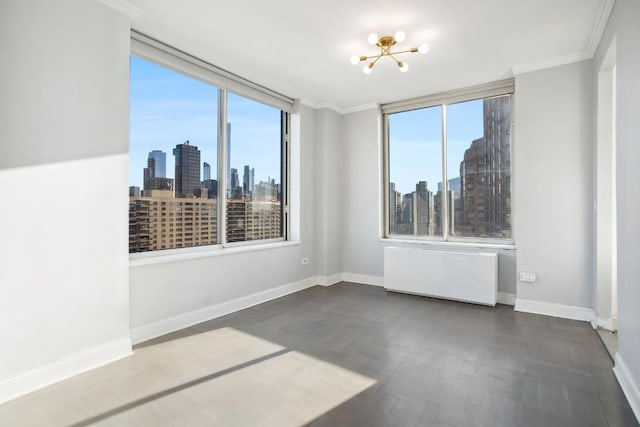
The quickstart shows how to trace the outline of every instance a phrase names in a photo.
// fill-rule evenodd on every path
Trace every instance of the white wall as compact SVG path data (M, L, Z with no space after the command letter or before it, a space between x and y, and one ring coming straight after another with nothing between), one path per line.
M96 1L65 0L57 2L38 0L27 2L16 0L3 0L0 4L0 33L2 85L2 130L3 142L0 146L0 168L16 167L104 156L127 152L128 140L128 64L129 28L127 19Z
M615 165L615 44L613 42L607 54L607 59L597 71L596 139L595 144L595 185L596 211L595 254L595 279L594 306L598 319L598 324L610 330L616 330L614 321L617 317L616 300L617 287L615 274L617 262L615 253L616 243L616 215L615 211L616 197Z
M0 251L0 339L0 402L130 353L127 236L127 173L129 20L98 2L82 0L67 0L58 2L9 0L0 3L0 81L2 85L0 100L0 222L3 228Z
M381 190L382 186L381 159L381 116L377 108L345 115L343 119L344 142L341 154L344 158L342 194L342 227L343 271L356 278L362 277L372 283L382 284L384 253L384 246L404 246L399 244L379 241L382 234L382 222ZM515 294L515 252L511 250L486 249L454 247L456 251L471 251L497 252L499 257L499 292ZM425 250L436 250L443 248L435 246L424 246Z
M595 58L594 69L599 69L612 39L616 37L616 139L617 151L616 155L617 171L617 230L618 322L618 351L616 361L616 372L635 411L636 415L640 420L640 311L638 307L640 303L640 185L640 169L637 164L640 157L640 55L640 3L636 0L617 0Z
M383 246L379 241L381 229L380 216L381 212L380 203L381 180L380 169L380 141L381 133L380 116L377 108L343 115L343 148L340 154L343 158L341 196L343 233L341 242L343 250L343 272L378 277L383 277Z
M300 210L300 229L294 232L294 236L299 237L297 244L267 249L259 249L246 252L224 249L205 257L149 264L144 262L132 262L130 269L131 315L132 336L136 342L174 330L272 298L310 286L315 284L317 271L315 236L316 212L315 182L314 178L316 150L314 144L316 136L318 112L300 104L292 128L293 132L292 161L294 172L292 179L292 199L298 199ZM309 258L310 263L306 265L301 264L301 257ZM321 208L318 215L324 215Z
M341 244L342 228L342 211L341 198L345 165L342 154L343 148L342 116L335 112L326 108L316 111L316 117L314 145L315 167L314 174L315 178L316 221L315 225L316 247L316 267L317 273L329 282L333 282L332 276L342 272L342 248ZM313 172L307 168L306 173Z
M517 299L592 309L593 305L593 246L594 242L593 195L594 74L591 60L516 76L515 101L515 148L514 157L516 242L517 246L517 271L536 272L537 283L518 283Z

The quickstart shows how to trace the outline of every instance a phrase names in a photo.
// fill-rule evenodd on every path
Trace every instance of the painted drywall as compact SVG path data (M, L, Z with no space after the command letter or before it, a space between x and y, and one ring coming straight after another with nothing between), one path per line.
M341 153L344 163L341 191L342 218L343 230L342 237L343 259L343 272L383 277L383 245L379 242L380 230L380 189L381 182L380 167L380 114L376 108L364 111L343 115L343 148Z
M596 200L595 215L595 280L594 307L599 320L599 324L614 331L614 323L613 318L617 318L617 312L614 308L616 281L615 271L616 259L616 229L615 214L616 194L615 171L615 73L615 42L613 42L607 54L607 58L597 70L597 88L595 158L595 196Z
M342 185L342 227L343 271L354 275L371 276L379 278L383 277L384 246L417 246L381 241L382 225L381 184L382 186L381 115L377 108L344 115L343 120L343 148L341 154L344 158ZM448 250L478 252L496 252L499 257L499 292L515 294L515 251L511 250L463 247L459 246L434 246L422 245L423 250Z
M317 269L317 273L321 276L328 277L342 272L342 249L341 245L342 227L342 213L341 197L343 183L342 179L344 168L342 153L343 149L342 138L342 116L331 110L325 108L316 111L315 140L315 173L316 221L315 225Z
M518 282L517 291L518 299L588 308L593 308L593 244L594 240L593 195L594 74L592 61L581 62L516 76L515 101L515 127L514 176L515 216L517 251L517 271L536 272L536 284Z
M614 37L616 41L616 106L617 222L618 328L618 355L626 364L636 386L636 394L640 383L640 311L637 306L640 301L640 263L637 258L640 253L640 200L640 169L637 164L640 157L640 105L638 101L640 97L640 39L640 2L633 0L617 0L594 60L594 70L598 70ZM634 397L636 404L640 404L640 393ZM640 407L638 405L636 415L640 417Z
M46 373L47 369L68 358L82 359L82 354L95 352L113 343L129 341L129 312L127 234L127 180L129 20L98 2L82 0L67 0L59 2L13 0L0 2L0 38L2 95L0 99L0 201L0 222L3 226L0 260L0 335L3 349L0 353L0 394L25 392L10 381L36 371L44 375L29 381L29 387L43 386L37 381L53 381L61 378ZM81 361L65 373L71 375L89 366Z
M3 0L0 5L0 79L3 83L0 113L3 141L0 145L0 168L17 167L104 156L126 152L128 148L127 129L128 104L122 104L127 97L126 86L122 87L122 80L128 78L128 70L123 63L125 37L128 33L126 18L114 19L116 12L95 1L67 0L56 2L38 0L30 2L15 0Z
M151 264L132 263L130 270L131 312L131 329L136 330L155 330L156 334L170 332L165 327L167 319L182 317L186 319L203 318L184 316L190 313L214 313L216 307L232 301L249 297L283 286L290 285L294 288L307 279L315 277L317 266L315 239L316 207L314 173L314 164L317 111L299 104L293 119L292 168L299 174L292 176L292 197L301 210L291 215L299 219L299 230L294 231L294 236L299 236L298 244L267 249L260 249L248 252L236 252L224 249L211 256L185 260ZM309 258L309 264L301 265L301 257ZM189 326L178 321L170 325L181 327Z

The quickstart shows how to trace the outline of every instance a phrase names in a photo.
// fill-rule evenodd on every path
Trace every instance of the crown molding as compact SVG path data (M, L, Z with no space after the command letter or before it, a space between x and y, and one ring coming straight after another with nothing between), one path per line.
M552 58L533 63L512 66L512 74L516 75L555 67L585 60L593 58L599 45L614 5L615 0L603 0L597 19L589 39L589 44L586 50L579 52L559 57Z
M599 45L609 19L612 12L613 7L615 3L615 0L604 0L604 1L600 10L597 22L593 29L590 39L589 45L587 50L592 58L595 54Z
M342 115L362 111L373 109L378 109L380 104L376 103L371 103L363 104L345 108L339 106L331 102L325 101L319 103L309 99L301 98L300 103L307 106L317 110L325 108L329 109L337 113Z
M380 105L377 103L370 103L366 104L363 104L343 109L344 113L342 114L347 114L374 109L379 109Z
M139 16L142 12L142 10L135 6L123 0L96 0L99 2L109 7L114 10L123 14L129 18L134 19Z
M586 51L553 58L543 60L538 62L526 64L516 65L511 68L514 75L517 75L540 70L546 69L590 59L594 56Z

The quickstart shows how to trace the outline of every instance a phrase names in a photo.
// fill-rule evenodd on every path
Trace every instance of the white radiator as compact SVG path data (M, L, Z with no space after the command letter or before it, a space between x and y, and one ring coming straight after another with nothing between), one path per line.
M385 247L384 252L384 287L388 290L495 306L497 298L498 257L496 253L476 253L428 250L417 248L393 247Z

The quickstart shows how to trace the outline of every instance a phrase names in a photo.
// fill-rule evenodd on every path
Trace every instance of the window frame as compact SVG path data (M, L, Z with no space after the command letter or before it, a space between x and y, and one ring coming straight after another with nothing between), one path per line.
M514 113L515 87L514 78L499 81L407 100L399 101L381 105L382 123L382 197L382 221L381 240L422 244L506 248L515 248L515 217L514 176L514 131L515 126ZM510 239L481 237L459 236L453 236L449 234L449 204L447 196L441 208L442 228L442 234L437 236L419 236L413 235L391 234L390 221L390 174L389 153L390 135L389 116L393 114L437 106L441 106L441 136L442 194L448 194L449 188L447 176L447 106L460 103L503 96L510 96L510 152L511 234Z
M291 114L294 109L294 100L279 93L245 79L140 33L132 30L130 55L135 56L212 86L218 90L217 141L217 177L218 183L217 212L217 244L161 249L129 253L130 260L139 260L163 258L172 259L182 259L191 255L199 257L213 250L218 251L227 248L233 252L240 250L255 250L261 247L270 248L276 245L289 245L291 232L290 205L291 181ZM280 170L281 199L280 206L281 230L282 236L274 238L227 242L226 218L227 200L226 194L227 178L226 170L231 166L226 164L227 138L227 98L229 92L279 110L281 115Z

